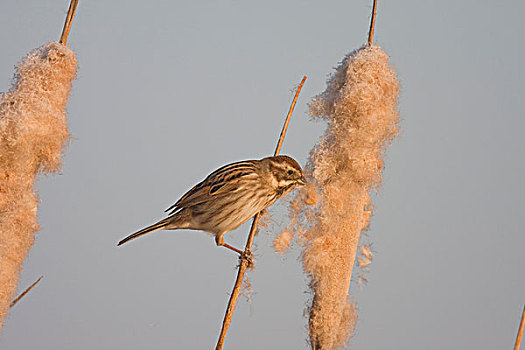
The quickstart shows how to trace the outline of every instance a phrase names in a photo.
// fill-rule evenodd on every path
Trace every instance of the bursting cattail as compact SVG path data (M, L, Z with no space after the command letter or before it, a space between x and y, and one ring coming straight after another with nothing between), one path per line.
M66 115L66 106L72 83L76 75L77 63L74 52L64 45L52 42L30 52L24 60L17 66L12 88L0 97L0 323L8 313L10 302L15 295L19 275L23 262L34 242L35 234L39 228L37 220L37 208L38 196L33 188L36 174L56 172L60 169L62 150L66 144L69 136Z
M303 247L302 258L304 270L310 280L310 286L313 296L309 310L309 336L312 349L338 349L346 346L354 330L357 319L356 307L349 297L350 283L360 236L368 227L372 209L369 193L381 183L384 149L398 133L399 116L397 107L399 87L396 74L388 63L388 56L376 45L364 47L347 55L329 80L325 91L313 99L310 106L310 114L315 118L326 120L328 125L323 137L312 150L305 171L310 182L317 186L316 197L303 192L298 194L291 204L290 211L291 220L287 230L293 232Z

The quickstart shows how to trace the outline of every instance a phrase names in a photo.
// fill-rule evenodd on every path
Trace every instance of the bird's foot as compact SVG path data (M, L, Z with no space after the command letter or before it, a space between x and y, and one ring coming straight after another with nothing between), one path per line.
M254 267L254 261L252 252L249 250L241 253L239 257L240 261L245 260L247 261L248 265L247 267L251 269Z
M218 246L222 246L235 252L240 255L239 256L239 261L245 260L249 263L247 267L251 269L252 268L254 267L254 261L253 256L250 250L246 251L242 251L228 244L227 244L223 241L218 241L217 244Z

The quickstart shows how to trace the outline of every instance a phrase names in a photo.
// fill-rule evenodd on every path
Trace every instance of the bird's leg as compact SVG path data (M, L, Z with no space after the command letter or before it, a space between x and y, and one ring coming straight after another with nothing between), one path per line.
M239 255L243 255L244 253L244 252L230 245L223 242L223 243L219 245L222 246L231 250L239 254Z
M226 234L221 232L215 235L216 246L223 246L239 254L239 255L243 255L244 254L243 251L240 250L230 245L225 243L224 240L223 235Z
M252 255L250 251L246 252L240 250L224 242L223 235L224 234L217 234L216 237L216 242L217 246L222 246L231 250L239 254L240 255L240 259L244 259L248 260L249 264L253 266L253 260Z

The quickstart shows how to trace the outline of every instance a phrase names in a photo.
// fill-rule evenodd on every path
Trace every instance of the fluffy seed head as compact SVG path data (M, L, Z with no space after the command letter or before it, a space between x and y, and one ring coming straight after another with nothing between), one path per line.
M34 234L38 230L37 213L38 196L33 189L36 174L59 171L62 151L69 136L66 115L66 105L72 82L76 73L77 63L74 52L65 46L55 42L47 44L31 52L17 67L13 87L7 92L0 95L0 321L6 316L11 300L15 296L19 273L23 262L34 241Z
M349 299L349 290L359 239L362 231L367 229L372 212L369 192L379 185L383 166L384 149L397 134L399 118L397 107L398 83L396 74L388 63L388 56L377 46L369 46L351 53L344 59L328 82L326 90L320 95L313 99L310 108L310 114L316 118L326 120L328 125L324 136L312 150L305 174L318 189L309 193L318 196L308 196L308 191L297 196L290 207L291 222L287 229L297 237L303 245L302 261L304 270L310 279L310 287L313 297L309 312L309 330L310 342L313 349L339 349L347 344L357 321L356 306ZM366 252L368 260L360 262L366 265L372 256Z

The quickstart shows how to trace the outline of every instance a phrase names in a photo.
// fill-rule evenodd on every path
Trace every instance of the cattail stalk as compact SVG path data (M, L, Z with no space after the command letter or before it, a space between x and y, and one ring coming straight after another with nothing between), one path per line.
M73 20L75 14L76 8L78 4L78 0L71 0L67 15L63 28L59 43L66 45L69 34L72 26Z
M77 63L74 52L64 45L56 42L52 42L30 52L27 56L16 68L13 86L9 91L0 95L0 328L9 310L11 301L15 295L19 276L24 260L34 243L35 234L39 229L37 218L38 195L34 189L35 177L41 173L52 173L60 170L62 151L68 141L69 135L66 114L66 105L77 68Z
M373 39L375 26L375 22L377 5L377 0L373 0L372 13L371 18L369 31L368 38L368 46L372 46L373 44Z
M241 257L237 276L229 302L226 311L218 341L216 346L216 350L221 350L224 344L225 338L231 322L244 277L247 268L250 262L246 259ZM282 144L284 140L290 119L300 92L304 84L307 77L304 76L297 89L293 100L283 126L276 148L274 152L274 156L279 155ZM244 252L247 256L251 256L251 249L260 217L260 212L254 216L245 248Z

